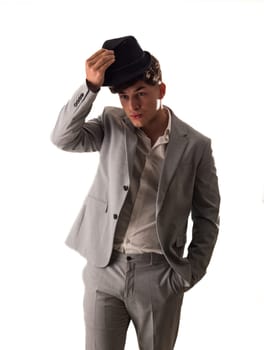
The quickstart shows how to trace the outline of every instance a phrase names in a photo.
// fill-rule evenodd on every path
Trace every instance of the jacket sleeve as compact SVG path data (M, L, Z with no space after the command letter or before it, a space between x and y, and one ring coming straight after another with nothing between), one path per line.
M206 272L207 267L210 261L217 238L219 227L219 217L220 197L218 185L218 180L211 147L211 142L209 141L206 145L201 159L198 165L197 170L194 188L194 192L192 206L192 218L193 222L192 239L188 248L188 259L191 265L192 275L191 285L193 285L201 279Z
M104 135L104 130L101 118L93 119L86 122L85 120L88 114L90 113L92 106L97 94L89 90L86 84L83 84L74 94L64 107L60 111L57 122L51 136L51 141L62 150L74 152L81 152L100 151L101 146Z

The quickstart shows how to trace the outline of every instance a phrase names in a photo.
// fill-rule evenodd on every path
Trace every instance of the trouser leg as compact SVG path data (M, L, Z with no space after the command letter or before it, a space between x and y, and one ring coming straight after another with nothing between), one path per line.
M123 275L122 271L113 267L108 267L104 269L95 268L87 265L84 271L85 292L84 299L84 310L86 333L86 350L123 350L125 345L126 335L130 319L129 315L120 293L123 282Z
M128 297L126 302L128 311L135 326L140 350L173 350L175 343L177 337L180 319L180 315L183 298L183 292L176 275L169 265L165 261L160 264L145 266L136 265L134 273L134 277L133 294Z

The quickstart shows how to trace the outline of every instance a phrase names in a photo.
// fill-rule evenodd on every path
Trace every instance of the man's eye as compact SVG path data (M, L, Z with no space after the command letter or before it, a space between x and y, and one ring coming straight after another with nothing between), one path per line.
M120 99L125 100L129 99L128 98L128 96L126 95L120 95Z
M146 93L144 92L139 92L138 95L140 97L142 97L146 95Z

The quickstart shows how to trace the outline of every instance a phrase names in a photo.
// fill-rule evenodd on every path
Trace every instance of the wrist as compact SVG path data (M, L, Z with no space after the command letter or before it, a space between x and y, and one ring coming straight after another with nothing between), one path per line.
M86 79L86 84L89 90L90 90L95 93L99 92L100 88L101 87L96 86L90 82Z

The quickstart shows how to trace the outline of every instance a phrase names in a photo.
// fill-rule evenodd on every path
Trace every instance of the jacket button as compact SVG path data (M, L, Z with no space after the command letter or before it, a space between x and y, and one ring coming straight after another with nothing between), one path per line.
M128 186L126 185L123 186L124 191L128 191Z
M113 219L115 219L115 221L118 217L118 215L117 214L113 214Z

